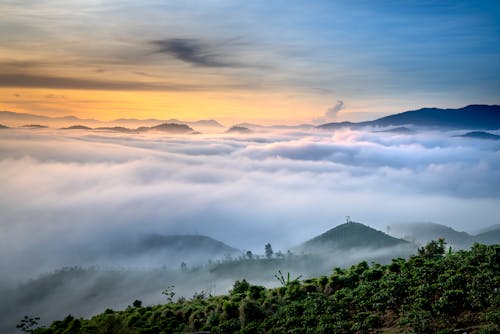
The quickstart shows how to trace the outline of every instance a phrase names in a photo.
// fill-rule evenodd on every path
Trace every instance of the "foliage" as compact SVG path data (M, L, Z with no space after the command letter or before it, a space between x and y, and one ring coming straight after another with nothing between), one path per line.
M265 252L266 258L270 259L271 258L272 258L274 252L273 251L272 247L270 243L267 243L265 246Z
M500 245L487 246L476 244L469 251L445 252L444 241L438 241L426 246L415 256L406 259L395 259L388 265L361 263L346 269L335 268L330 276L303 280L291 279L279 272L276 276L283 286L270 289L253 285L244 279L235 282L233 288L228 295L203 297L175 303L169 300L168 304L142 307L131 307L117 312L109 310L90 319L75 319L71 317L53 323L48 327L32 330L36 334L143 333L157 334L208 331L212 333L395 333L450 333L454 332L481 333L500 333Z

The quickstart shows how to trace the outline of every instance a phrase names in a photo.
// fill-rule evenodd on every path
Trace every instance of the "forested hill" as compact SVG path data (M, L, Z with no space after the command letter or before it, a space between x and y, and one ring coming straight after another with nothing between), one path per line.
M76 319L70 316L45 328L31 329L37 319L26 318L20 325L26 330L36 334L118 333L122 334L143 333L155 334L205 331L209 333L350 333L500 333L500 245L487 246L477 244L467 251L447 252L444 243L434 241L418 250L418 254L407 259L395 259L387 265L360 263L348 269L334 268L332 275L302 281L280 273L276 275L281 287L269 289L249 284L246 280L236 281L228 296L208 296L202 291L189 300L182 299L175 301L175 288L165 290L166 304L144 307L138 300L123 311L108 310L90 319Z
M409 244L404 240L389 236L383 232L374 229L368 226L354 222L350 222L336 226L324 233L305 242L296 248L307 253L322 253L335 250L342 251L364 248L369 249L377 249L402 245Z

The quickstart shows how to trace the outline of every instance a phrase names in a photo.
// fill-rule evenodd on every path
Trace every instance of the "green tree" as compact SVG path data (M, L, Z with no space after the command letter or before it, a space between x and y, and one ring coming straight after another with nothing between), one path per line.
M272 247L270 243L267 243L265 246L265 254L268 259L272 258L274 252L273 251Z

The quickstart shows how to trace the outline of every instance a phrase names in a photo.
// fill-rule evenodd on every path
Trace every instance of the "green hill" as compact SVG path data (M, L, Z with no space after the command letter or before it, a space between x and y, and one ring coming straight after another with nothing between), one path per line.
M407 241L392 237L382 232L362 224L354 222L349 222L335 227L320 235L303 243L297 247L297 250L304 252L319 253L330 251L341 251L353 249L378 249L408 244Z
M420 222L416 223L394 224L388 227L391 235L395 237L402 238L406 240L410 240L420 244L424 244L432 240L436 240L440 238L444 238L448 244L455 248L467 248L471 246L474 241L472 236L465 232L461 232L445 225L427 222Z
M37 319L26 316L19 325L29 332L36 334L82 334L86 333L155 334L178 333L333 333L456 333L483 334L500 332L500 300L497 289L500 283L500 246L475 245L471 250L444 254L444 247L433 247L430 243L425 250L407 260L395 259L387 265L360 263L348 269L334 268L332 275L301 281L279 273L275 275L281 286L269 289L241 280L235 282L228 295L212 296L203 291L194 295L192 299L181 299L175 302L175 292L170 287L165 290L166 304L143 307L138 299L123 311L108 310L89 319L77 319L69 315L63 320L53 322L50 326L34 329L30 324L36 325Z
M475 242L489 245L496 244L500 243L500 228L492 230L491 230L475 235L474 238Z

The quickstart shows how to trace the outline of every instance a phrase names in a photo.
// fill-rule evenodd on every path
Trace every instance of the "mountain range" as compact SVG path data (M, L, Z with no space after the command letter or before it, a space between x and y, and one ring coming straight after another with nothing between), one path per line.
M169 119L165 120L159 119L148 119L122 118L108 121L104 121L93 119L84 119L73 116L51 117L26 113L22 113L7 111L0 111L0 121L11 126L20 126L28 123L33 124L39 124L43 125L50 124L57 127L68 126L71 124L81 124L86 126L99 127L120 127L118 126L128 127L155 126L161 124L182 124L195 127L218 128L223 128L224 126L215 120L184 121L175 119Z
M416 110L408 111L380 118L371 121L357 122L333 122L320 125L316 128L323 129L336 129L346 127L354 128L367 127L389 127L394 126L398 127L411 125L417 127L434 128L484 130L493 130L500 129L500 105L470 105L465 107L456 109L424 108Z
M60 128L62 130L90 130L107 131L125 133L136 133L152 131L157 131L174 134L181 134L196 133L192 128L185 124L167 123L161 124L149 127L142 126L135 129L128 128L122 127L99 127L94 129L87 126L79 125L74 125L67 127Z
M316 127L318 129L359 128L367 127L384 128L396 127L393 129L386 129L381 131L401 133L410 133L414 131L411 127L455 130L459 129L468 130L495 130L500 129L500 105L485 105L477 104L455 109L425 108L398 113L370 121L356 122L335 122L323 124ZM24 124L57 124L57 126L66 126L77 123L87 126L111 128L116 127L150 127L162 124L182 124L197 128L217 129L225 127L216 120L183 121L175 119L162 120L158 119L146 119L122 118L109 121L103 121L92 119L82 119L74 116L52 117L6 111L0 111L0 122L9 126L20 126ZM293 125L278 125L266 126L249 123L240 123L235 126L253 129L260 128L290 130L307 130L315 127L309 124ZM480 134L472 132L464 135L466 137L494 139L490 134Z
M457 231L450 227L443 225L429 222L423 223L418 223L394 224L388 226L388 233L395 237L404 239L419 244L425 244L432 240L436 240L440 238L444 238L447 244L455 248L463 249L468 248L475 243L492 244L500 243L500 225L496 225L484 231L481 231L476 234L471 234L464 232Z

